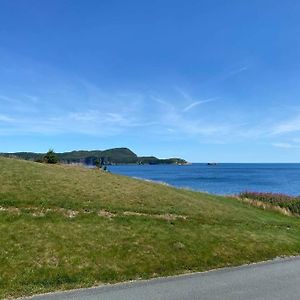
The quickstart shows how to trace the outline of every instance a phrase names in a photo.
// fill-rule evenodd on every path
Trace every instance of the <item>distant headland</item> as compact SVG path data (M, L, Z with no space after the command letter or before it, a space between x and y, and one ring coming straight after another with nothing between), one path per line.
M56 153L61 163L70 164L82 164L91 166L96 165L99 160L101 161L101 164L106 165L131 164L141 164L139 165L148 164L152 165L159 164L172 164L183 165L188 164L186 160L179 158L174 158L160 159L154 156L138 156L134 152L127 148L113 148L106 150L93 150L89 151L85 150L72 151L70 152ZM17 152L13 153L0 153L0 156L9 157L13 157L33 161L39 162L43 159L44 153L24 152Z

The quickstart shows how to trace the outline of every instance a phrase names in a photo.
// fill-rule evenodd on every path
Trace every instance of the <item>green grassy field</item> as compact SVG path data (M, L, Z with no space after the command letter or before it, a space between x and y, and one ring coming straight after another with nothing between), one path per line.
M236 265L269 259L282 255L294 255L300 253L300 218L288 217L276 212L263 210L237 200L173 188L79 167L48 165L11 159L0 158L0 298L9 298L56 290L90 286L98 284L205 270L232 265Z

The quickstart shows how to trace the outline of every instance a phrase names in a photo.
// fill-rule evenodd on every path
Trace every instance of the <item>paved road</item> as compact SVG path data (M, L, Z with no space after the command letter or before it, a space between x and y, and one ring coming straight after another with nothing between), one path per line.
M300 257L288 259L278 260L270 262L253 265L234 268L230 268L202 273L196 273L174 277L154 279L147 281L143 281L86 289L76 290L69 292L58 293L32 297L29 299L40 300L60 300L71 299L76 300L81 299L94 300L98 299L105 300L144 300L155 300L159 299L168 300L198 299L205 300L219 299L223 300L250 299L257 299L272 300L277 299L300 300Z

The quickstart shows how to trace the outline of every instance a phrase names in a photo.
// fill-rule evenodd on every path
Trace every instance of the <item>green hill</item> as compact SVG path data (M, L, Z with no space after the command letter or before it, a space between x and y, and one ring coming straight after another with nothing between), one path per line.
M105 164L184 164L187 162L180 158L159 159L153 156L139 157L133 152L127 148L112 148L114 149L102 150L96 150L88 151L84 150L74 151L69 152L57 153L60 162L68 164L73 163L80 163L88 165L95 165L95 162L101 160ZM7 157L11 157L34 161L41 161L45 153L21 152L17 152L15 153L0 153L0 156Z
M110 174L94 169L62 165L49 165L13 159L0 158L0 245L0 297L14 297L56 290L90 286L103 283L176 274L241 264L270 259L280 255L294 255L300 253L300 218L285 216L273 211L263 210L237 200L184 190Z

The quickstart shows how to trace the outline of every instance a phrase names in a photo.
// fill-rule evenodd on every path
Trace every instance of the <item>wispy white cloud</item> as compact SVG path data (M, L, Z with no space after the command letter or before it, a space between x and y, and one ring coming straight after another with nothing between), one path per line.
M196 107L202 104L204 104L210 102L216 101L219 97L213 97L201 100L194 99L190 94L181 88L177 87L175 87L175 89L183 98L185 100L190 103L186 105L183 109L183 112L187 112Z
M285 134L295 132L299 132L300 130L300 115L286 121L283 121L276 125L272 128L271 133L275 135L278 134Z
M159 97L151 95L151 98L158 103L169 107L172 105L170 103L164 100Z
M240 73L248 70L248 67L247 66L243 66L232 70L229 72L228 71L227 77L230 77L236 75Z
M8 122L9 123L17 121L13 118L2 114L0 114L0 115L0 122Z
M284 143L280 142L282 143L274 143L271 145L278 148L291 149L289 148L294 148L295 146L289 143Z
M291 138L291 140L293 143L297 143L300 144L300 138L298 137L295 137Z
M185 117L184 115L177 111L178 112L173 112L166 115L162 118L161 123L163 127L167 128L168 131L173 133L177 135L181 135L183 137L192 136L201 138L199 137L203 136L208 137L210 136L214 138L226 135L228 135L230 131L232 131L234 126L231 124L220 122L209 121L205 119L190 119Z
M186 91L181 88L177 86L176 85L175 89L183 98L189 101L193 101L193 99L190 95L190 94L186 92Z
M19 102L19 100L15 99L15 98L4 95L0 95L0 101L4 101L8 103L14 104Z
M211 98L203 100L197 101L194 102L190 104L183 109L183 112L185 112L189 111L197 106L198 106L205 103L216 101L217 98L215 97L216 98Z
M89 111L81 112L72 112L68 114L66 118L72 120L82 122L93 122L98 120L101 118L101 114L97 111L87 110Z
M0 110L3 111L9 111L9 113L16 112L36 112L37 110L36 106L38 105L38 98L37 96L18 94L12 96L10 95L6 95L2 94L1 96L0 94Z
M229 69L228 71L223 73L224 74L219 76L215 79L217 82L221 82L229 79L249 70L249 67L247 66L239 66L241 67L233 68Z
M30 101L34 103L37 103L40 99L38 96L34 95L24 94L23 96Z
M186 106L182 109L181 103L185 101L189 102L193 99L189 94L181 89L175 88L183 98L181 101L177 98L174 104L168 99L163 98L162 96L156 97L152 97L157 103L162 104L162 111L155 116L160 127L158 130L159 134L163 134L186 138L187 137L211 137L221 136L228 133L233 127L232 125L221 121L216 122L211 118L208 120L205 113L192 117L187 115L186 113L195 107L204 103L214 101L218 98L212 98L199 101L194 101Z
M298 149L300 148L300 144L299 142L295 143L292 141L290 142L282 142L274 143L271 145L278 148L287 149Z
M158 135L169 138L189 138L201 141L216 141L220 142L261 139L271 139L267 142L276 144L274 134L285 134L300 131L300 115L292 119L278 123L278 119L266 122L256 117L252 119L248 112L239 107L238 115L233 112L234 107L228 108L221 104L212 112L216 101L220 97L211 97L205 93L193 94L185 89L179 88L171 89L170 93L166 95L157 91L147 92L120 90L109 91L95 84L80 78L69 77L50 71L50 81L44 82L45 76L32 75L30 82L36 82L35 76L37 76L37 88L33 86L5 91L1 91L0 100L0 134L22 133L53 134L65 134L69 133L102 136L124 135L128 134L141 136L150 135ZM232 76L248 70L246 65L228 72L227 76Z
M213 137L228 134L233 125L208 115L203 112L196 115L188 113L202 104L215 101L217 98L208 98L202 95L191 96L189 92L178 88L175 96L172 90L167 98L155 92L140 92L129 90L117 90L109 91L98 85L89 81L50 67L30 62L30 71L26 64L17 66L10 83L11 88L1 92L0 99L0 122L0 134L11 133L26 134L30 133L45 134L86 134L98 136L109 136L128 133L142 135L161 134L173 136L178 135L195 137L208 136ZM15 77L18 73L17 82Z
M230 110L212 115L206 106L196 114L186 113L205 103L212 102L219 98L210 98L202 100L195 100L188 92L181 90L178 95L166 96L124 91L106 92L92 84L85 82L82 86L75 90L68 94L66 89L61 96L59 93L47 95L44 98L30 93L26 94L33 101L37 111L33 111L29 114L25 114L19 111L15 111L11 108L12 114L0 114L0 122L5 122L10 126L0 126L0 134L18 133L51 134L65 134L69 133L91 135L99 137L113 136L127 133L157 135L169 138L190 138L221 143L230 140L245 138L255 138L266 135L265 126L252 126L253 124L236 119ZM76 110L72 104L72 99L74 95L78 97L76 101ZM60 103L62 98L69 100ZM38 101L41 97L44 101ZM173 96L177 99L172 101Z

